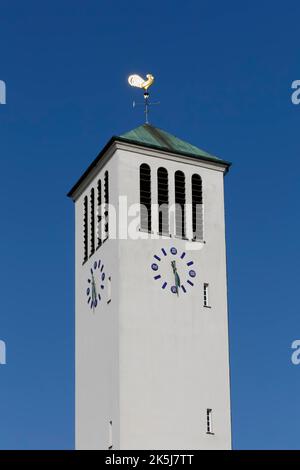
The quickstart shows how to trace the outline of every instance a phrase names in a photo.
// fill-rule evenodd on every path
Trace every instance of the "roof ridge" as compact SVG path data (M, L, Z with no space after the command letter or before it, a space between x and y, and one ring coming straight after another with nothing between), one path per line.
M148 124L148 128L150 132L153 136L155 138L163 144L161 145L165 145L167 147L172 146L172 144L166 135L162 135L161 132L165 132L161 129L160 129Z
M188 142L183 140L176 136L162 129L156 127L150 124L145 123L132 130L120 135L119 137L123 138L142 144L154 145L163 149L167 149L172 151L190 154L194 154L195 156L212 158L218 161L222 161L219 158Z
M73 198L75 193L85 179L96 166L99 161L111 146L116 142L124 142L135 145L143 146L147 148L159 150L174 153L183 157L189 157L205 161L211 162L215 164L222 165L227 173L231 163L209 154L199 148L192 145L161 129L155 127L149 124L144 124L120 136L113 136L102 149L98 155L69 192L68 196Z

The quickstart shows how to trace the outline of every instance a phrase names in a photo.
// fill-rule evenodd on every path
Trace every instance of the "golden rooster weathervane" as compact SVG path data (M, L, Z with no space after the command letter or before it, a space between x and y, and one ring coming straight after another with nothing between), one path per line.
M154 103L150 103L149 98L149 94L148 90L151 85L153 84L154 80L154 76L151 74L147 74L145 79L136 74L135 74L128 76L128 82L130 86L139 88L144 89L144 96L145 116L145 120L146 124L149 124L148 116L149 114L149 106L155 104L159 104L159 102ZM135 108L136 104L140 104L142 103L135 103L135 101L133 102L133 108L134 106Z

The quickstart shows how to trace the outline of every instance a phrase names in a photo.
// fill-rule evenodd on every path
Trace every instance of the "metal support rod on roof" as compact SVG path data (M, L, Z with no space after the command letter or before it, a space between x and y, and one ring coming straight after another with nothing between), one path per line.
M144 102L142 103L133 101L133 107L140 105L144 105L145 123L148 124L149 124L149 118L150 106L160 104L160 102L150 102L149 99L149 94L150 93L146 92L144 94Z
M148 116L149 112L149 94L150 93L146 92L144 94L145 111L145 123L148 124L149 124Z
M149 95L148 88L153 84L154 80L154 76L150 74L146 74L146 80L145 80L137 74L129 76L128 81L130 85L131 86L141 88L145 90L144 95L144 103L139 103L133 102L133 108L134 106L144 104L145 123L149 125L149 116L150 106L159 104L161 103L157 102L151 103L149 100Z

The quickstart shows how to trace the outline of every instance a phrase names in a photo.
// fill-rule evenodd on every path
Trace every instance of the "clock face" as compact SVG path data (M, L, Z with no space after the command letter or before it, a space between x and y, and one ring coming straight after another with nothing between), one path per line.
M194 279L196 275L194 262L185 252L174 247L169 249L161 248L160 252L154 254L152 263L151 264L151 269L154 281L164 290L178 296L181 294L187 294L190 289L194 286Z
M104 265L101 260L97 260L93 262L93 263L90 269L89 276L87 280L87 284L86 291L87 303L93 311L101 303L103 295L103 290L105 286L105 279L106 275L104 269Z

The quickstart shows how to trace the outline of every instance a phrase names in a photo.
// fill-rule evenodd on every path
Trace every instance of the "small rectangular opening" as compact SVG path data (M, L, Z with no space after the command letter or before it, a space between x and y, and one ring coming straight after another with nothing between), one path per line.
M203 288L203 303L204 307L209 307L210 309L209 298L209 285L208 283L204 283Z
M212 415L212 409L207 409L206 418L206 430L207 434L214 434L213 430Z
M108 444L108 448L109 450L113 449L113 443L112 426L112 421L109 421L109 429Z
M111 276L109 276L108 279L107 294L107 303L108 305L111 301Z

